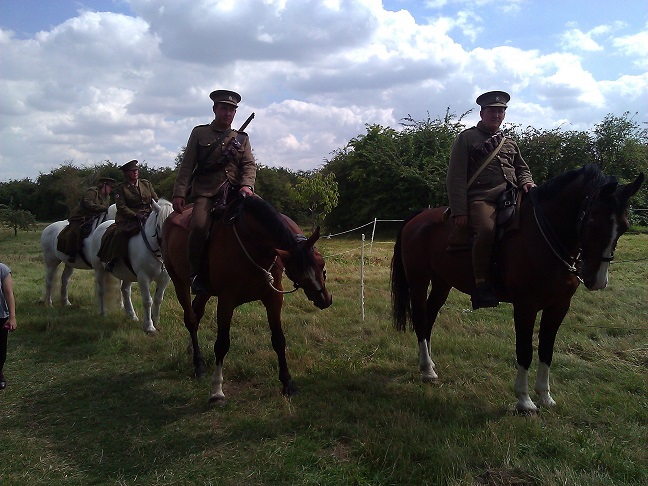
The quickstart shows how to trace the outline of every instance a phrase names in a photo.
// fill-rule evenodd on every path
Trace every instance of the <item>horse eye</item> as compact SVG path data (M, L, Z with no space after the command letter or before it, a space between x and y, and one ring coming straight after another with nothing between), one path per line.
M326 280L326 270L323 270L323 279Z

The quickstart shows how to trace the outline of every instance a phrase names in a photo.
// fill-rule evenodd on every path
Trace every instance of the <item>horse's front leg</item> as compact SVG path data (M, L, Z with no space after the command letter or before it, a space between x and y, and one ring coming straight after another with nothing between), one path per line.
M150 294L150 281L148 276L141 272L141 274L138 278L138 283L140 288L143 311L143 329L146 333L153 334L157 332L152 319L152 308L153 300Z
M52 292L56 275L57 269L60 262L61 261L57 260L53 261L45 259L45 284L44 293L41 302L50 308L52 305Z
M68 297L68 286L69 282L74 270L72 266L65 264L61 276L61 294L60 292L61 304L64 306L70 306L71 304Z
M124 310L126 314L131 320L135 321L139 320L134 310L131 298L131 294L132 282L131 282L122 279L120 288L121 292L122 300L124 306ZM141 300L144 300L144 295L143 295ZM144 293L142 290L142 295ZM149 297L150 300L150 294Z
M215 361L215 369L212 378L212 390L209 399L209 404L221 403L225 403L225 396L223 392L223 366L224 358L229 350L230 346L230 331L231 321L235 305L226 299L219 297L217 308L217 337L214 345Z
M550 393L549 376L549 372L552 361L555 340L558 330L568 311L570 306L570 297L565 303L559 306L543 310L540 323L538 353L539 359L539 365L534 389L538 396L538 404L545 407L551 407L557 405Z
M192 303L188 286L179 293L177 288L176 291L180 302L184 310L184 322L190 336L189 352L193 352L194 373L196 378L200 379L204 376L206 369L205 362L199 344L197 335L200 322L204 313L205 306L210 297L203 294L197 295Z
M170 277L166 270L162 269L161 273L156 280L156 290L153 298L152 315L152 320L154 325L159 324L160 316L160 311L165 291L170 281Z
M278 359L279 375L279 379L282 384L282 395L286 396L290 396L297 393L298 389L292 380L287 364L286 353L286 343L285 336L282 329L281 316L283 297L281 294L272 294L271 296L263 300L271 333L271 342Z
M514 390L518 401L515 408L518 412L525 413L537 413L538 409L534 402L530 399L528 384L528 376L533 354L533 332L537 311L533 306L527 303L516 303L514 306L514 315L516 338L517 375Z

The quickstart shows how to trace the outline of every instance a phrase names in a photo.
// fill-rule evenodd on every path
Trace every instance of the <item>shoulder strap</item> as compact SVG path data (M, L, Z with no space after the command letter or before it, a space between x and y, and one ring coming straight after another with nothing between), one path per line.
M197 161L196 166L198 166L206 162L209 157L213 152L229 134L234 130L228 129L214 142L210 146L201 159Z
M470 187L475 180L478 176L493 159L498 153L502 147L506 138L505 135L496 148L488 157L483 164L479 168L467 183L467 188Z

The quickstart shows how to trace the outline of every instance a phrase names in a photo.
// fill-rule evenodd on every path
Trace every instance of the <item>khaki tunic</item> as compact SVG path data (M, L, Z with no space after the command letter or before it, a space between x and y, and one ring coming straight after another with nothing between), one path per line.
M148 180L142 179L138 179L138 183L134 185L127 181L121 183L115 187L115 200L117 209L116 224L123 221L136 220L138 212L143 211L149 213L152 211L151 200L157 201L158 197L152 185Z
M256 166L249 141L246 136L237 155L233 159L229 159L223 167L213 171L208 170L196 177L190 189L191 177L200 156L205 153L209 148L225 132L217 130L214 122L208 125L201 125L194 127L188 140L181 165L173 188L173 197L201 196L206 197L213 197L225 180L229 180L233 185L254 187L256 176ZM205 166L207 168L216 163L223 153L230 140L236 136L238 132L233 129L223 140L218 148L213 151L207 160Z
M97 255L103 263L127 257L129 238L139 232L139 225L137 213L142 212L149 214L152 210L152 200L158 201L158 197L151 183L144 179L138 179L137 185L126 181L119 184L115 187L115 200L117 211L115 223L108 227L102 238L101 245Z
M57 243L57 249L65 254L72 255L80 250L83 240L90 232L90 221L94 218L106 212L110 204L110 196L101 193L101 189L97 187L89 187L85 192L76 208L72 212L68 218L69 224L59 235Z
M469 189L467 183L486 160L489 155L483 155L476 150L493 134L484 129L481 120L476 126L463 131L456 138L452 148L446 181L451 212L453 216L469 215L469 202L483 200L494 204L500 194L506 187L508 181L518 188L527 183L533 182L529 168L520 153L518 146L512 139L505 137L505 141L499 152L482 172L478 176Z
M80 220L84 221L107 211L110 204L110 195L102 194L100 188L96 187L90 187L85 192L76 208L74 209L69 218L70 221L75 220Z

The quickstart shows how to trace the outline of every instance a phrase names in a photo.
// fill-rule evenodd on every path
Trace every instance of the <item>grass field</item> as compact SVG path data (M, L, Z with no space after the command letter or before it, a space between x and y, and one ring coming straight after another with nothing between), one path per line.
M515 415L513 386L515 375L514 334L510 304L471 313L468 296L453 292L440 315L431 340L440 380L437 384L423 384L419 377L415 334L395 332L391 327L389 277L392 242L376 243L365 251L365 320L360 312L360 238L321 240L317 245L327 260L328 285L335 299L332 308L317 311L300 292L286 296L283 317L288 349L288 364L301 393L289 399L282 397L263 307L255 303L240 307L234 315L231 349L224 364L226 406L208 407L209 382L193 380L181 310L171 284L163 304L159 335L145 336L139 323L128 321L119 311L101 319L95 312L92 272L75 271L70 288L71 307L46 308L38 304L44 275L37 232L20 233L0 229L0 259L13 269L18 311L18 330L9 336L9 355L5 370L9 387L0 393L0 485L76 484L81 485L193 484L234 485L304 484L309 485L605 485L648 484L648 386L645 374L648 363L648 234L626 235L620 240L607 289L595 293L579 289L558 336L552 369L552 394L559 405L536 416ZM200 336L209 371L213 371L214 301L208 307ZM138 288L134 286L134 306L141 317Z

